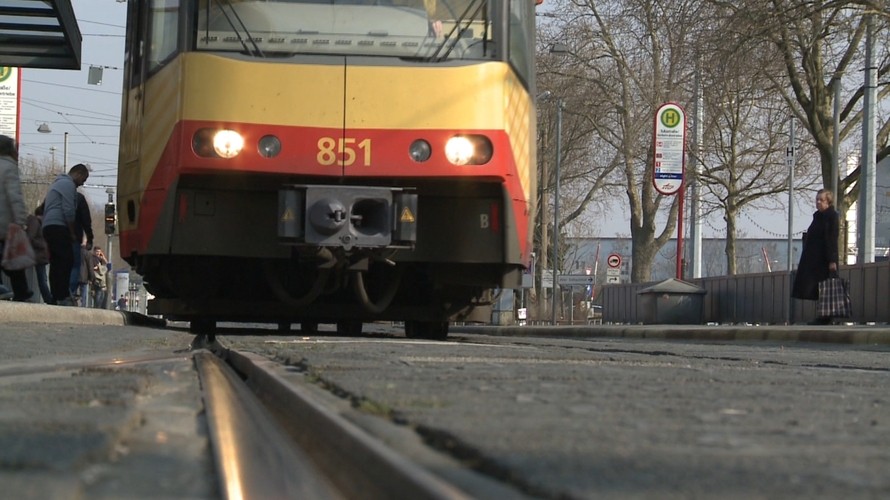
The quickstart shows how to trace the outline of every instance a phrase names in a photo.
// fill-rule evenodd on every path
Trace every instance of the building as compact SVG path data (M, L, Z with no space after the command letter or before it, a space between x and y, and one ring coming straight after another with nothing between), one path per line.
M561 274L586 274L588 270L596 276L596 284L606 283L606 260L610 254L620 255L620 282L628 282L632 266L631 243L630 238L568 238L564 258L565 264ZM736 239L736 258L737 274L788 271L788 239L768 238ZM722 238L702 238L702 277L727 275L727 265L725 252L726 239ZM654 263L651 281L659 281L676 276L676 239L668 242L658 253ZM801 252L801 238L796 238L792 243L792 264L796 267Z

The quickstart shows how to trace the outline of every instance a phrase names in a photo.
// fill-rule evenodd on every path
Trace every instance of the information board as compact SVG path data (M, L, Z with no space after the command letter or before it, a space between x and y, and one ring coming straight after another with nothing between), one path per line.
M685 113L681 107L672 103L667 103L659 107L655 115L654 134L654 172L653 179L656 190L661 193L667 195L676 193L682 186L685 168L685 136L686 124Z
M17 134L19 114L19 69L14 67L0 67L0 134L8 136L17 140Z

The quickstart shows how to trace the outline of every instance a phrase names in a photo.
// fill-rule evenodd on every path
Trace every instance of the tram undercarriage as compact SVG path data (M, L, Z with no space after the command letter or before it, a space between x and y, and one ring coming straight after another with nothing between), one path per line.
M415 263L371 262L371 258L361 259L325 260L297 255L293 260L283 261L213 257L183 257L143 258L139 260L147 290L156 297L149 303L148 312L174 320L191 321L197 333L210 333L202 330L212 329L212 323L221 321L275 323L283 329L292 323L299 323L304 331L312 332L321 323L335 323L340 333L360 334L362 322L381 321L404 321L407 337L445 339L449 321L486 322L490 320L492 291L481 278L492 271L489 266L457 265L424 265ZM478 285L466 285L472 280L480 281ZM459 284L453 282L462 276Z

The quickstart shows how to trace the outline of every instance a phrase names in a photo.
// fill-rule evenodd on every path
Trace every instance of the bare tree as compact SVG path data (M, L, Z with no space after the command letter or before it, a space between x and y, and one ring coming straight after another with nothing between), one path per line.
M43 158L42 159L24 158L19 157L19 168L23 194L26 207L30 213L42 202L50 185L57 175L61 172L58 167L54 167L53 163L49 159Z
M554 10L559 21L555 30L561 40L570 40L573 44L567 60L575 71L568 74L572 87L583 91L588 108L596 111L589 116L596 143L591 145L621 173L623 188L630 210L630 232L632 240L632 282L650 280L654 260L658 251L672 237L677 220L678 197L661 195L654 188L652 162L652 120L657 107L668 101L687 102L686 86L681 84L691 76L689 47L690 29L697 18L701 0L616 0L607 3L579 0L558 4Z
M875 44L879 86L877 90L878 108L885 111L878 124L876 161L890 155L890 117L880 103L890 101L890 82L886 79L890 68L890 45L887 41L890 20L885 0L813 0L804 2L793 0L751 0L740 2L716 2L732 12L732 23L747 35L770 41L777 48L783 64L784 74L773 78L774 89L780 93L808 132L819 154L822 185L828 187L832 186L832 167L835 155L833 110L836 92L841 95L838 136L842 144L857 132L862 119L862 101L864 94L864 83L861 77L867 16L872 14L878 19L877 38L882 41ZM841 171L838 191L847 195L837 201L841 211L858 197L859 168L848 175Z
M542 250L539 260L542 270L551 257L548 250L554 227L553 216L555 211L553 201L558 190L560 201L560 212L557 226L559 242L565 243L567 226L572 225L576 228L595 224L587 215L593 210L601 212L607 208L607 193L616 187L614 172L618 165L612 158L603 157L602 150L596 147L595 122L596 110L592 108L585 90L571 83L582 79L584 69L571 66L571 56L550 53L557 36L544 37L539 49L539 86L542 96L538 103L539 122L538 129L539 187L535 233L535 247ZM560 255L554 269L566 269L568 245L560 244ZM559 161L559 187L555 186ZM557 145L557 127L562 131Z
M788 168L785 161L789 138L786 132L791 114L780 94L772 90L771 75L780 73L782 69L775 61L779 61L771 45L755 38L743 37L719 24L715 26L703 26L698 46L710 48L700 52L699 86L703 95L697 104L704 107L704 131L701 151L696 151L697 160L702 166L699 180L710 196L702 200L703 204L721 211L726 225L725 256L727 273L733 275L738 272L737 259L738 215L748 206L763 208L763 202L772 202L779 193L787 192L789 184ZM807 163L802 161L796 164L796 186L812 183L812 176L806 177Z
M613 0L605 3L588 0L559 0L540 29L540 84L566 101L565 130L580 132L562 142L561 214L558 230L615 190L617 172L628 203L632 244L632 281L650 280L655 256L673 235L677 217L677 197L660 196L652 184L651 120L656 108L665 102L691 103L694 62L702 60L709 112L703 151L697 155L706 165L702 176L708 195L703 201L721 209L727 226L726 260L729 273L736 272L737 215L747 207L769 207L789 185L783 155L788 144L787 125L791 114L808 133L800 153L814 152L814 162L798 161L794 188L817 181L830 186L835 147L832 114L836 88L841 94L839 142L851 142L861 122L862 85L855 80L861 70L866 13L879 17L877 52L880 103L890 101L890 29L885 0ZM890 107L879 105L877 161L890 154ZM837 201L841 210L858 195L858 169L848 175L842 172L839 187L846 198ZM556 42L570 47L569 55L556 59L544 51ZM543 170L545 193L553 194L555 177L553 164ZM553 113L542 116L542 130L552 139L544 144L552 148ZM553 150L544 148L542 158L555 158ZM821 165L818 173L807 169L813 162ZM544 199L540 209L553 213Z

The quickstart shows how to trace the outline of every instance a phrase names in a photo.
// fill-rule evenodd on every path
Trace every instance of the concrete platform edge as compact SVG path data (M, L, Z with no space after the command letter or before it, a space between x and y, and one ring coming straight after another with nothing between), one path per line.
M112 326L133 325L137 326L164 327L167 323L162 319L154 318L137 313L77 307L68 307L22 302L0 301L0 321L20 323L24 322L35 323L62 324L86 324Z
M610 338L667 339L684 340L727 341L813 342L849 344L890 344L890 326L882 325L769 325L765 326L709 325L590 325L568 326L470 326L464 325L450 327L451 333L472 333L521 337Z

